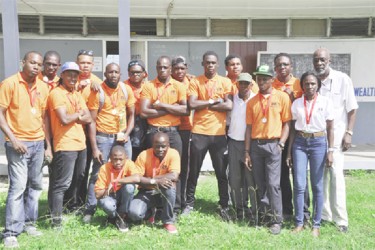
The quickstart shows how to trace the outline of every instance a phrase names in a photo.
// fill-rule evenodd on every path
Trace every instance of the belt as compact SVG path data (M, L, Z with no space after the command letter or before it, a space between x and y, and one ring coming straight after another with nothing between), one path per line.
M279 138L267 139L255 139L257 138L251 140L255 142L258 144L274 143L275 143L279 142Z
M326 133L323 131L311 133L307 133L302 131L297 131L297 135L298 135L304 138L309 138L322 137L326 136Z
M170 126L166 127L156 126L149 125L149 127L148 131L151 132L156 132L154 131L161 132L169 132L176 131L176 132L178 131L178 127L176 126Z
M114 134L109 134L97 131L96 134L96 135L109 138L115 138L116 139L117 138L117 134L116 133Z

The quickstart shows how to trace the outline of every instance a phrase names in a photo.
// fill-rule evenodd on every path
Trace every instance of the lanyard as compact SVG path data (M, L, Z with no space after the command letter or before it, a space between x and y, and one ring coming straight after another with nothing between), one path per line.
M103 86L103 89L105 93L110 99L112 106L113 109L116 109L117 107L118 95L118 91L114 94L111 95L107 88L107 86ZM116 95L116 97L115 99L115 95Z
M162 166L163 166L165 162L166 156L168 153L168 151L167 151L163 160L159 163L158 167L156 167L157 163L156 165L157 160L159 160L158 158L153 155L152 162L152 172L153 170L152 176L153 178L158 175L160 174L160 170Z
M267 101L267 106L265 107L263 106L262 99L265 99L262 94L259 93L259 102L262 109L263 117L265 117L269 109L271 101L272 96L272 92L270 95Z
M166 92L169 86L171 86L171 83L170 82L165 85L164 86L162 93L159 93L159 88L156 88L157 92L157 100L160 101L160 99Z
M140 98L140 95L142 88L143 87L137 88L134 86L129 82L129 84L128 84L131 88L134 94L134 96L136 100L136 102L139 102Z
M112 166L111 173L111 181L113 188L114 192L118 191L117 190L118 181L121 179L124 171L124 169L123 167L117 176L116 180L114 177L114 173L113 168Z
M216 91L216 81L214 82L212 87L209 88L208 85L209 81L206 81L205 85L204 85L209 97L209 99L211 99L215 93Z
M318 94L315 94L314 98L310 111L310 113L308 113L307 105L305 95L304 98L304 108L306 120L306 124L310 124L310 121L312 114L317 98Z
M26 87L29 97L31 107L34 107L36 99L36 95L37 89L36 87L31 89L31 91L27 85L26 86Z
M75 94L70 92L68 92L67 95L67 97L71 105L75 112L78 112L80 109L78 100L74 99Z

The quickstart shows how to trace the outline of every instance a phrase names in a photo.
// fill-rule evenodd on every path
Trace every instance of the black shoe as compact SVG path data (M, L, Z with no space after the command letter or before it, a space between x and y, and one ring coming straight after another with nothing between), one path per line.
M339 225L341 226L338 226L338 231L343 233L347 233L348 231L348 227L343 225Z
M269 229L271 234L276 235L280 233L281 231L281 224L275 224L271 225Z
M110 224L117 225L115 224L116 222L116 217L110 218L112 217L108 217L106 223L106 225Z
M117 216L115 223L115 224L119 231L124 233L129 231L129 229L127 223L124 218L118 217Z
M231 217L229 213L229 207L219 207L219 213L221 218L225 221L230 221L231 219Z

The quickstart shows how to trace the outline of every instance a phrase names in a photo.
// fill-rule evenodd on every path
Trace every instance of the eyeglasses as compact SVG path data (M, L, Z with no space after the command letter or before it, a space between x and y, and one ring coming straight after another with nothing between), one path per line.
M78 52L78 56L83 55L93 56L93 51L91 50L81 50Z
M140 75L145 71L130 71L130 73L129 71L130 75L134 76L137 75L139 76Z

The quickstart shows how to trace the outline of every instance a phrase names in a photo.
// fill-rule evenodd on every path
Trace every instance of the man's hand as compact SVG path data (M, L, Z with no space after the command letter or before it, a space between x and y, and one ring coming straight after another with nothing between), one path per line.
M346 133L345 134L342 141L342 151L344 152L346 151L351 147L352 137L350 134Z
M23 143L17 139L15 139L12 143L14 149L17 153L24 154L28 153L27 148L27 146Z
M249 171L252 171L252 163L251 158L248 152L245 152L244 161L245 166L247 167Z
M112 183L110 183L107 189L106 196L107 196L111 195L109 194L113 192L113 187Z
M333 152L328 152L326 162L327 169L328 168L332 167L333 161Z
M49 162L48 165L52 162L53 156L51 149L46 149L44 153L44 158L49 160L47 161Z
M101 151L97 148L95 149L93 149L93 159L97 161L101 164L103 164L103 156Z
M292 158L290 153L288 153L286 159L286 163L289 168L292 168L293 167L293 163Z
M152 104L152 108L156 109L157 110L162 110L164 108L163 103L159 102L161 101L157 101Z
M160 179L156 179L156 184L161 187L165 189L172 188L174 185L173 181L167 178L162 178Z

